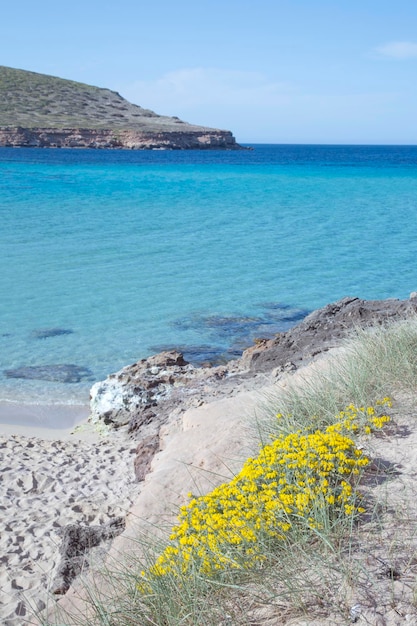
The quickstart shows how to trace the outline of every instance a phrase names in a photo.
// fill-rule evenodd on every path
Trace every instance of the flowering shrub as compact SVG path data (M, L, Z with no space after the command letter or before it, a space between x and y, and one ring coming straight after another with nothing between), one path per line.
M288 539L291 531L300 526L321 529L324 510L329 517L336 515L350 515L364 510L358 504L358 495L355 490L355 478L369 461L351 438L354 433L368 433L383 426L390 418L379 414L383 406L391 406L390 398L385 398L372 407L356 407L351 404L336 416L334 422L322 430L306 430L279 436L261 449L258 457L247 459L241 471L229 482L221 485L204 496L192 497L189 503L181 508L177 524L172 530L169 544L147 574L142 572L144 578L139 588L145 589L147 580L169 574L186 575L191 568L208 576L224 568L249 568L264 561L261 549L262 538L268 537L277 541Z

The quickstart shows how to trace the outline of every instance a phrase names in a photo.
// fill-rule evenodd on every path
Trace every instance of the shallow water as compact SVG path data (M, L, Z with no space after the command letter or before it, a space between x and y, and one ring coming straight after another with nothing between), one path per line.
M267 336L291 326L309 311L349 294L365 298L406 297L417 288L415 220L417 205L417 147L293 146L256 146L252 152L164 152L16 149L0 149L0 200L2 268L0 275L0 399L38 403L85 403L92 381L165 347L180 346L194 362L220 360L235 356L256 337ZM10 378L10 372L23 366L35 367L65 364L82 368L79 382Z

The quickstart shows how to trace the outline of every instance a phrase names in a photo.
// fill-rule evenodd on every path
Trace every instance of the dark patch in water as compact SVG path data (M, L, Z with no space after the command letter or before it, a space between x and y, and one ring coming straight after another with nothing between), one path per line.
M201 329L206 330L211 337L215 337L222 341L227 340L238 334L245 332L250 328L256 328L262 322L262 318L258 317L245 317L231 316L211 315L193 314L191 316L174 321L172 325L180 330Z
M67 335L72 334L74 331L70 329L62 328L49 328L45 329L36 329L32 331L30 337L36 339L43 339L56 336Z
M263 303L259 305L262 308L267 310L267 312L263 317L268 320L268 319L276 321L286 322L290 322L294 325L306 317L311 311L306 309L302 309L279 303L270 302L272 303ZM289 328L285 328L286 331Z
M310 311L279 303L272 302L258 305L258 308L264 309L264 314L253 316L237 316L193 314L187 317L174 321L172 325L179 330L197 330L210 339L210 350L215 354L217 359L229 360L240 356L244 350L253 344L255 340L260 338L267 339L274 337L277 333L286 331L305 318ZM188 346L183 346L185 355ZM218 348L218 343L224 347ZM193 362L193 358L189 358L190 362ZM228 346L227 350L224 346Z
M7 378L19 378L33 380L44 380L53 382L68 383L77 383L84 379L93 380L93 374L88 368L71 364L53 364L51 365L29 366L24 366L17 368L3 371Z

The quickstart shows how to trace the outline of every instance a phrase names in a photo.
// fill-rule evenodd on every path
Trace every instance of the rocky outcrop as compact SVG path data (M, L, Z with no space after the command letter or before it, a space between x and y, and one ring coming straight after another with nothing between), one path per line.
M0 147L9 147L76 148L155 150L213 149L241 149L230 131L203 129L199 131L183 131L143 132L134 130L112 129L64 128L65 129L45 128L3 127L0 131Z
M161 425L167 415L177 408L185 404L190 405L198 394L207 385L213 385L223 377L227 371L224 366L213 368L196 368L185 361L181 352L169 351L142 360L111 375L104 381L96 383L91 389L90 396L91 421L95 423L100 421L115 428L128 425L130 432L140 431L141 437L155 431L155 424Z
M240 358L218 367L195 367L185 361L182 354L176 351L164 352L126 367L91 388L91 421L104 423L115 428L126 426L133 437L139 440L134 463L136 477L139 481L145 479L154 455L159 449L159 436L161 428L169 419L174 419L193 406L198 406L209 400L235 395L246 389L259 388L276 380L283 374L297 369L300 365L307 364L318 355L340 345L342 341L354 328L386 323L391 320L404 318L417 311L417 297L404 301L397 300L369 301L347 297L312 313L297 325L269 340L258 340L255 345L247 349Z
M296 326L284 333L279 333L275 338L259 342L254 346L245 351L241 360L241 366L256 374L268 372L275 368L282 368L287 363L292 362L297 365L303 362L307 362L317 355L336 346L356 327L363 327L383 324L393 319L400 319L417 312L417 298L412 297L404 302L396 299L367 301L354 297L346 297L321 309L314 311Z

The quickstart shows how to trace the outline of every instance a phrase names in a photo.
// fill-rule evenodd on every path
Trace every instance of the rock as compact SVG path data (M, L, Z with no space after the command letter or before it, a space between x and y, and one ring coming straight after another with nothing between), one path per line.
M90 391L91 418L93 422L101 420L106 424L118 427L128 424L132 418L137 420L139 415L144 415L143 419L139 419L139 427L146 419L145 414L151 407L171 393L174 388L174 383L177 388L186 380L188 375L194 368L185 361L181 353L174 351L168 351L140 361L124 368L119 372L110 376L104 381L94 384Z
M88 568L88 560L87 555L90 549L99 545L104 541L112 539L121 533L125 527L125 523L124 518L119 517L102 526L84 526L77 524L69 524L63 530L63 536L61 545L59 550L61 558L57 568L51 588L52 592L57 595L62 595L66 593L75 577L80 574L82 570Z
M140 441L136 450L136 456L134 462L134 469L137 480L141 481L145 479L147 473L149 472L152 460L159 448L159 434L147 437Z
M46 329L36 329L31 332L31 337L35 339L43 339L58 336L72 334L74 331L70 329L60 328L48 328Z
M238 351L226 350L224 348L213 345L204 344L200 345L186 345L188 344L178 345L169 344L167 345L161 345L151 346L150 349L156 352L177 351L184 355L185 359L193 365L196 366L205 366L203 367L225 364L230 360L241 356L242 350Z
M404 318L409 314L417 311L417 299L403 301L393 299L377 301L367 301L356 298L346 297L321 309L315 311L309 315L301 322L286 332L278 334L275 338L256 345L245 351L242 357L242 366L258 373L266 372L283 365L287 362L292 362L297 365L312 358L316 355L340 344L341 340L354 328L384 323L392 319Z
M136 129L62 128L26 128L13 126L9 127L0 127L0 146L7 147L34 147L73 148L159 150L219 149L236 150L243 149L237 144L233 134L229 131L202 128L194 130L186 128L178 131L170 130L157 132L151 131L145 132Z
M63 383L77 383L84 379L93 379L93 374L88 368L70 364L55 364L51 365L29 366L25 366L15 369L3 370L7 378L16 378L29 379L44 380Z
M91 421L96 422L102 421L115 428L127 425L131 436L140 440L136 449L135 473L138 480L143 480L149 470L152 459L159 447L159 434L162 427L170 419L175 419L189 408L211 400L235 395L243 389L255 389L274 382L285 373L290 373L319 354L339 345L353 327L382 324L391 319L401 319L417 311L417 299L407 300L364 301L357 298L344 298L312 313L288 331L277 334L273 339L258 339L252 347L245 350L242 357L218 367L195 367L187 362L179 351L166 351L128 366L93 386L91 390ZM221 326L224 320L215 319Z

